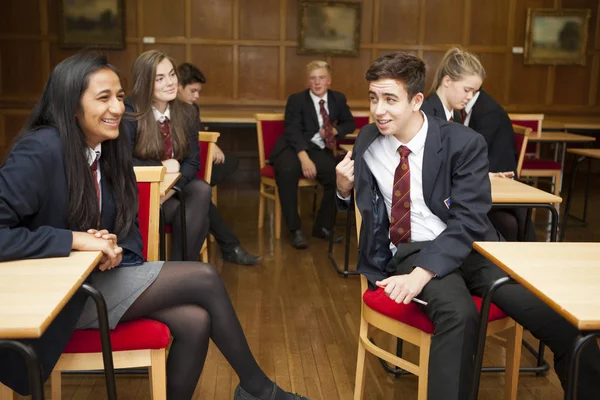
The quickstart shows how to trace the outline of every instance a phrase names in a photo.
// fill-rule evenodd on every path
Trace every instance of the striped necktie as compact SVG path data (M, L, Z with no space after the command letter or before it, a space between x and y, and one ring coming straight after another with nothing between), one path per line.
M165 117L162 121L158 121L160 127L160 131L163 137L164 144L163 147L164 151L163 152L163 160L169 159L173 158L173 146L170 134L169 118Z
M410 204L410 168L408 160L408 156L411 151L405 146L400 146L398 150L401 157L400 162L395 171L392 199L390 230L390 239L394 245L409 242L411 237Z

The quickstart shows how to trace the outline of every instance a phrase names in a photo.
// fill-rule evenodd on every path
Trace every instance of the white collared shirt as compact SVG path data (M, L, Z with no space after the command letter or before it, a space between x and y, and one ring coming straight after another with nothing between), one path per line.
M323 128L323 118L320 111L320 101L324 99L324 107L329 115L329 111L327 97L327 91L322 98L317 96L309 89L309 93L315 107L316 112L318 120L319 128ZM324 149L325 147L325 141L318 130L315 135L311 138L311 142L318 146L319 148Z
M101 153L101 142L94 149L87 147L88 154L87 155L88 161L88 165L91 167L97 156L100 161ZM102 206L101 183L101 169L100 162L98 162L97 169L96 177L99 189L100 196L99 203L99 210L102 211Z
M422 112L424 122L420 130L408 143L404 144L391 135L387 136L382 135L375 139L364 154L364 159L375 179L385 202L388 218L391 218L392 196L395 171L400 162L400 156L398 149L402 144L412 150L408 157L410 172L411 241L415 242L433 240L446 229L447 225L431 212L424 200L422 176L424 149L428 127L427 116ZM394 254L397 249L390 240L390 248Z
M473 97L467 104L465 107L465 111L467 114L463 123L465 126L469 126L470 119L471 117L471 113L472 109L476 102L480 94L480 91L477 91Z
M441 101L445 114L447 122L451 120L449 119L454 117L454 110L448 110L445 105L443 101Z
M158 122L164 122L165 118L169 118L170 120L170 108L168 104L167 107L164 113L161 113L158 109L153 106L152 107L153 114L155 118Z

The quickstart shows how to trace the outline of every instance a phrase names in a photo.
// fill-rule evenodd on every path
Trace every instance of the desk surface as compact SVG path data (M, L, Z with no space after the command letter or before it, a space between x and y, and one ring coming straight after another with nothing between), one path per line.
M596 137L564 132L542 132L540 136L533 135L529 136L529 141L532 142L592 142L596 140Z
M352 144L340 144L339 147L343 150L347 152L351 151L352 150L354 145Z
M496 204L501 203L561 203L562 201L561 197L559 197L526 184L513 179L501 178L491 178L492 196L492 202Z
M474 248L501 268L513 278L531 291L568 320L580 330L600 330L600 269L600 243L514 242L475 242Z
M170 173L165 173L164 179L160 183L160 193L161 197L165 196L172 188L175 184L181 175L181 173L177 172L174 172Z
M600 130L600 118L596 117L588 116L589 117L581 116L549 116L544 119L543 124L543 128L550 129L579 129L596 130Z
M23 260L0 263L0 339L16 339L39 338L96 266L103 253L95 252L72 252L69 257Z
M572 149L567 149L567 152L574 154L588 157L593 158L600 159L600 149L595 149L575 148L570 148Z

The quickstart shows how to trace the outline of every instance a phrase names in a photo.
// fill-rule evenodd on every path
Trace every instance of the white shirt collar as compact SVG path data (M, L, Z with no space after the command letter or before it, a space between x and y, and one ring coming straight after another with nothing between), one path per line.
M101 144L100 142L93 150L92 148L88 146L87 149L88 155L87 153L88 163L91 166L95 160L96 159L96 155L98 155L98 159L100 158L101 154Z
M388 148L391 152L396 153L398 152L398 148L403 145L407 147L411 152L411 154L419 155L421 151L423 151L426 139L427 138L428 124L427 116L421 111L424 121L422 126L415 136L407 143L401 143L394 135L387 136L388 144Z
M310 89L309 92L309 93L313 102L315 105L319 105L320 100L324 100L325 104L323 105L327 105L327 96L328 92L325 93L323 97L319 97L314 94Z
M465 108L465 112L468 114L470 113L478 98L481 92L482 91L477 91L471 100L466 104Z
M158 109L153 106L152 107L153 114L156 120L160 122L163 122L165 118L169 118L170 120L170 107L168 104L167 107L164 113L161 113Z
M448 121L449 121L452 116L452 118L454 117L454 113L453 110L448 110L445 105L443 101L441 101L442 105L443 106L447 122Z

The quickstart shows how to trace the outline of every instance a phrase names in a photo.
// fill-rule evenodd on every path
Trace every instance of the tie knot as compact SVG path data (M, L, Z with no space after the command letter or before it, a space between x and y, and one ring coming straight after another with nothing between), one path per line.
M467 113L465 109L461 109L463 110L460 110L460 114L462 121L460 121L464 124L465 121L468 113Z
M92 173L95 173L97 171L98 165L99 155L97 152L95 158L93 162L90 166Z
M402 158L404 158L408 156L411 152L409 148L405 146L400 146L398 149L398 151L400 154Z

